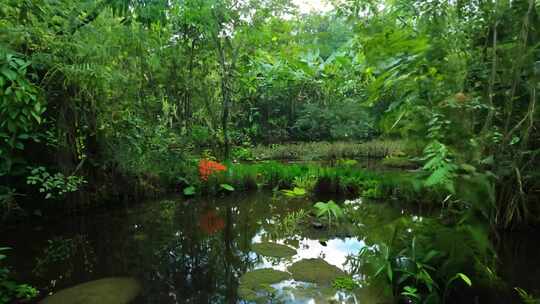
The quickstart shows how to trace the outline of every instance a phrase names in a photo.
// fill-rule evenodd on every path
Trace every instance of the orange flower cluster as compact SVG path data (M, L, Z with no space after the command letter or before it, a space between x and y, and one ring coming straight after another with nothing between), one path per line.
M200 179L204 181L207 181L210 175L214 174L213 173L227 170L227 167L217 162L209 160L203 159L199 161L199 169Z

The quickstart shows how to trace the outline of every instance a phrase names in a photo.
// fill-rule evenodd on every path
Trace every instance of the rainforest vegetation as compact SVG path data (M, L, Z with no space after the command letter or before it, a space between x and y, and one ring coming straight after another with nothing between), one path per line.
M0 0L0 303L540 303L540 248L534 240L540 217L540 135L538 131L540 75L540 3L536 0L333 0L326 1L251 0ZM350 246L341 258L336 243Z

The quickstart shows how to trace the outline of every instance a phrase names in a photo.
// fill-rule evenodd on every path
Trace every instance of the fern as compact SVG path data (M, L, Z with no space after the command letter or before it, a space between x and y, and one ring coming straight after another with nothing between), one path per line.
M455 193L455 182L457 166L454 162L451 153L447 147L447 146L437 140L433 140L424 150L424 160L428 161L422 168L430 174L423 184L428 187L441 187L453 194Z

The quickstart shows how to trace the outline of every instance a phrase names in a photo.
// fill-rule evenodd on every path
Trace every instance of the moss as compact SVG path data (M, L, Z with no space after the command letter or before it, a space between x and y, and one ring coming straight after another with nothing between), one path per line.
M67 303L74 304L126 304L131 302L139 293L141 289L140 285L135 279L131 278L116 277L114 278L107 278L88 282L65 289L45 298L39 304L63 304Z
M266 242L262 243L252 244L252 250L258 254L264 256L270 257L283 258L293 256L297 254L296 250L288 246L275 243Z
M341 270L337 267L328 263L322 259L303 259L291 265L288 269L292 274L293 278L297 281L309 282L324 285L328 285L332 283L336 278L345 276L346 274Z
M239 295L244 299L250 301L254 301L259 298L258 293L260 292L269 291L273 290L269 285L281 282L290 278L290 274L286 272L276 270L268 268L263 269L259 269L251 271L246 273L240 278L240 282L238 290Z

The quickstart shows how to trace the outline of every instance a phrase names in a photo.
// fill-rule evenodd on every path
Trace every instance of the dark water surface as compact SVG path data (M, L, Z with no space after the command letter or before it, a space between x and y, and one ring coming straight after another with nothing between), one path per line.
M284 270L293 262L307 258L323 258L329 263L347 271L344 264L348 255L357 253L365 245L363 241L345 233L329 235L314 230L286 236L277 222L291 212L311 207L311 202L304 200L286 201L282 198L273 199L270 192L257 192L248 194L237 194L222 198L208 198L189 200L177 197L143 203L128 207L86 216L60 218L40 225L32 224L9 227L0 233L0 245L13 247L7 262L15 268L20 279L42 289L56 291L82 283L108 277L134 277L141 283L142 290L134 303L235 303L242 302L238 295L239 278L249 270L264 268ZM510 237L515 241L502 249L503 273L510 286L519 286L533 291L539 281L540 265L536 259L522 259L524 255L540 253L537 244ZM309 284L289 280L272 286L279 291L279 302L292 303L329 303L332 299L336 303L378 303L377 292L365 290L352 294L325 290ZM280 260L262 257L251 251L251 244L263 241L271 241L295 247L298 253L290 259ZM478 303L514 303L509 298L492 295ZM381 206L381 218L400 216L401 211Z
M8 263L16 269L22 280L40 288L48 288L54 291L92 280L108 277L126 276L138 278L144 290L134 303L235 303L240 301L237 294L239 276L249 270L268 267L285 268L289 265L263 258L250 251L251 243L263 240L273 240L279 242L292 242L298 249L298 255L294 259L304 258L327 257L328 262L341 268L347 254L356 254L363 244L356 239L348 237L329 239L324 247L318 240L299 236L294 239L280 239L280 235L270 233L275 220L284 216L290 212L311 206L311 202L299 200L291 202L272 198L270 193L253 193L222 198L210 198L186 201L180 197L144 203L124 209L116 209L106 213L58 219L43 225L19 225L3 231L0 237L0 244L12 247ZM305 295L300 299L286 301L294 303L310 303L318 296L315 292L312 297ZM296 283L288 281L280 289Z

